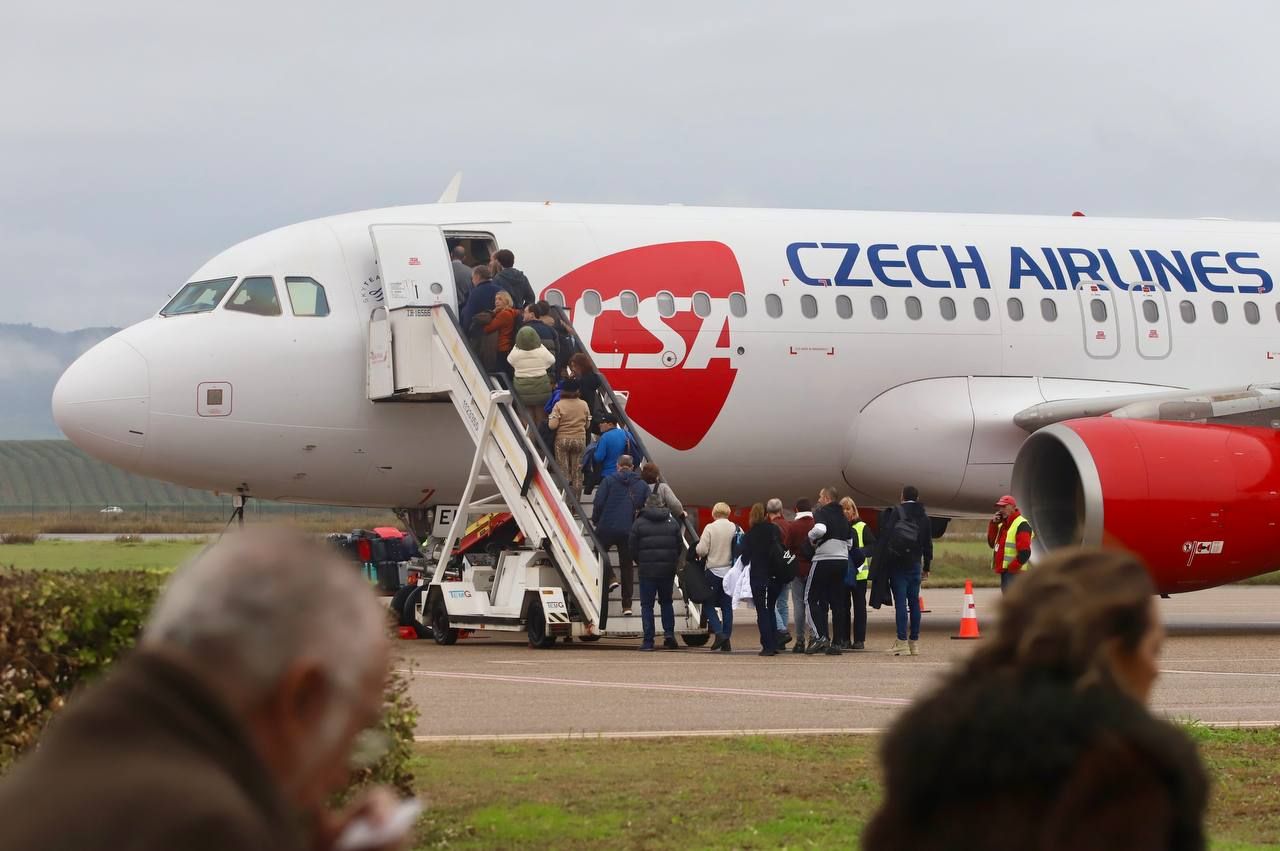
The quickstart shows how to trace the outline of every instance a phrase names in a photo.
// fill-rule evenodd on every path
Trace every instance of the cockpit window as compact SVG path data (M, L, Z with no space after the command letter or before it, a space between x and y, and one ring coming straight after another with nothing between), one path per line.
M161 311L161 316L172 316L212 311L221 300L235 280L234 276L215 280L187 283Z
M324 287L310 277L287 277L285 281L294 316L321 317L329 315L329 306Z
M224 309L268 316L279 316L282 312L272 277L245 277L227 302Z

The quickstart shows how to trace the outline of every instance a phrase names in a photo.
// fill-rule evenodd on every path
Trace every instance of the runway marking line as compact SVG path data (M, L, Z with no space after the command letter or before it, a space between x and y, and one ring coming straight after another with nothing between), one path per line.
M782 698L893 706L909 705L911 701L905 698L882 698L853 695L743 688L696 686L650 683L636 683L530 676L524 676L409 669L396 669L397 673L409 675L451 679L462 679L498 682L621 689L626 690L661 691L680 693Z
M1176 669L1160 669L1160 674L1173 674L1196 675L1250 677L1266 677L1275 678L1280 677L1280 673L1274 672L1242 672L1220 671L1211 671Z

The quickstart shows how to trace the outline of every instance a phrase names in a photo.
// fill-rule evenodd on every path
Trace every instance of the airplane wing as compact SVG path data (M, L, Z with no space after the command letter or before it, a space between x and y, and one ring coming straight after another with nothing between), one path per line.
M1262 427L1280 430L1280 384L1254 384L1214 390L1180 390L1146 394L1137 394L1051 401L1033 405L1017 413L1014 418L1015 424L1031 434L1052 424L1074 419L1107 416L1118 419L1145 420Z

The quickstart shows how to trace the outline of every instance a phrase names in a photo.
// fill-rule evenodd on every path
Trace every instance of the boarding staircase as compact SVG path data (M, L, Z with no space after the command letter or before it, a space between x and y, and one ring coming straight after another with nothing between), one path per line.
M639 636L641 627L638 589L633 595L633 616L624 618L620 590L608 593L605 554L591 527L590 515L502 376L488 374L460 327L447 295L452 289L452 278L439 230L425 226L375 225L370 230L385 287L385 303L371 311L368 332L367 396L375 404L452 404L476 448L459 506L441 550L441 559L418 608L440 643L452 643L461 630L528 630L531 644L549 647L560 636L585 638ZM494 511L500 503L510 511L524 536L524 549L503 553L493 566L442 570L473 510ZM677 629L692 646L707 641L700 608L677 593ZM637 443L641 438L626 415L622 399L604 381L603 406L629 428ZM696 533L686 517L683 531L690 549L696 541ZM572 329L562 311L558 318Z

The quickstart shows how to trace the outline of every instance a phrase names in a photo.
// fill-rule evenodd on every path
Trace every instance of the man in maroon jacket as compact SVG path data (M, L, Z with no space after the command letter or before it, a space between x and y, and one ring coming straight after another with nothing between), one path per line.
M791 608L794 614L796 642L792 652L804 653L808 622L808 602L806 594L806 586L811 567L808 533L813 527L815 521L812 514L812 503L807 499L799 499L795 505L795 514L784 536L784 544L788 552L793 555L796 569L796 576L790 583Z

